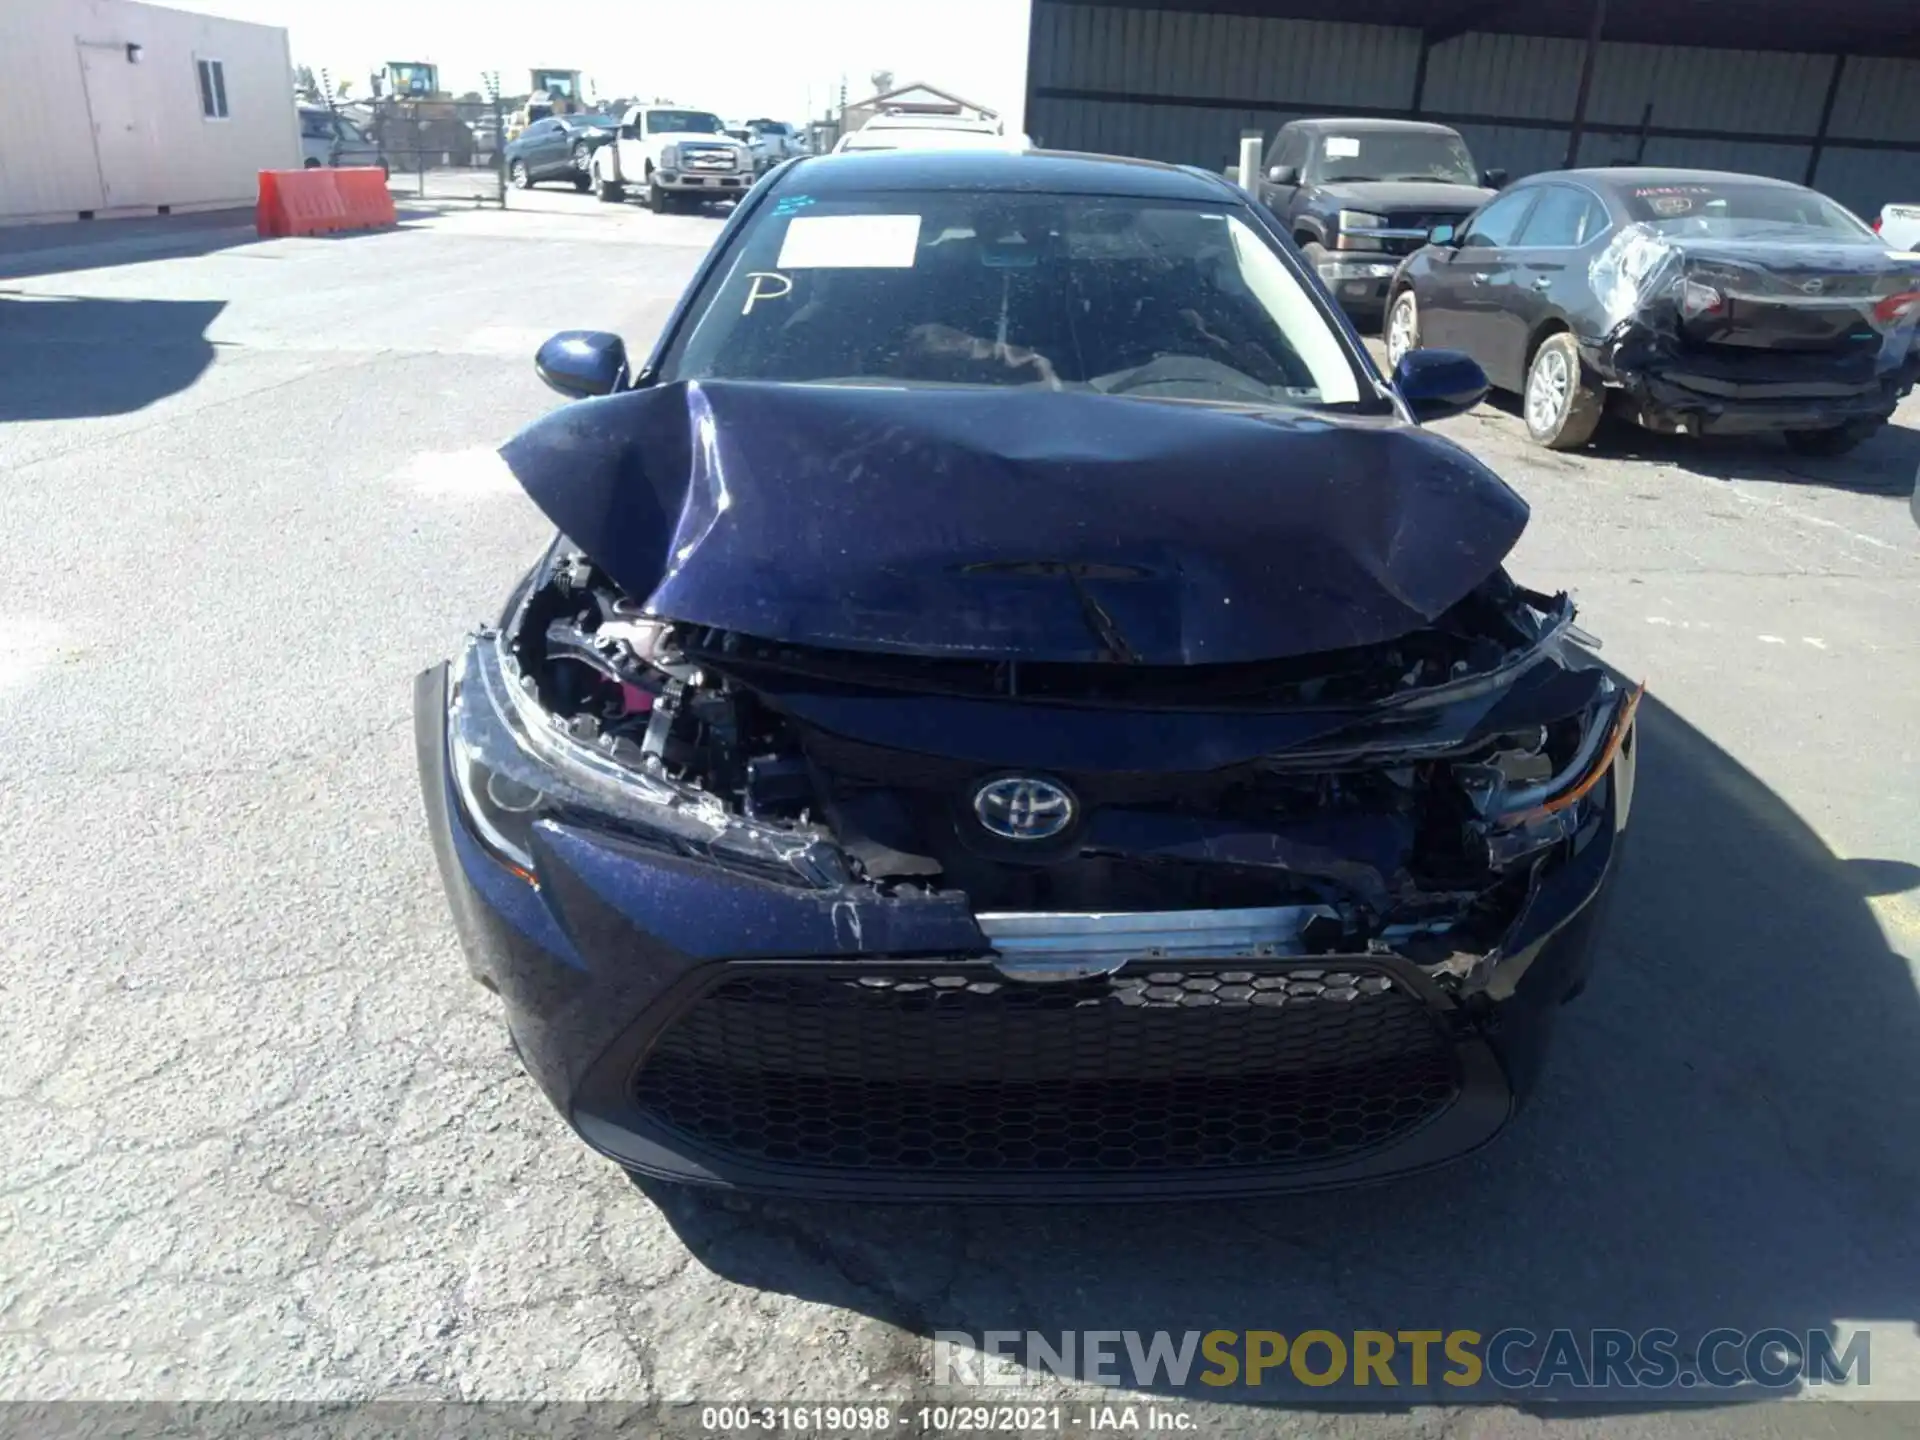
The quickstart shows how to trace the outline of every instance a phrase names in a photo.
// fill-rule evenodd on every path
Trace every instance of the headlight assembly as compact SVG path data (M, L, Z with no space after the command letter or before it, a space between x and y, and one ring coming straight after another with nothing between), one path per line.
M1367 212L1348 210L1338 211L1337 221L1339 230L1344 231L1385 228L1387 222L1384 216Z
M1521 825L1534 822L1571 808L1594 788L1625 742L1645 687L1641 684L1626 692L1616 691L1609 711L1596 715L1570 759L1552 775L1536 783L1508 790L1501 796L1494 818L1498 824Z
M450 731L449 758L452 781L463 812L483 846L505 865L530 883L534 880L531 840L532 823L550 807L549 798L543 791L504 772L491 769L471 740L457 729Z
M836 888L849 878L845 861L835 845L802 830L782 829L732 815L715 797L666 777L637 769L592 743L574 738L521 687L518 671L503 655L499 635L487 632L468 642L449 697L447 758L461 814L471 832L502 865L530 884L538 884L531 840L537 824L579 815L598 828L617 828L634 841L788 885L816 889Z
M1569 748L1549 747L1547 727L1538 731L1539 744L1525 747L1530 753L1510 753L1505 762L1456 768L1455 775L1482 819L1480 827L1489 860L1497 869L1575 835L1585 823L1586 812L1580 804L1601 781L1627 742L1644 684L1624 692L1611 686L1608 700L1591 713L1577 739ZM1558 761L1549 758L1550 749L1558 751Z
M678 169L680 164L680 153L678 145L670 144L663 147L658 162L659 169Z

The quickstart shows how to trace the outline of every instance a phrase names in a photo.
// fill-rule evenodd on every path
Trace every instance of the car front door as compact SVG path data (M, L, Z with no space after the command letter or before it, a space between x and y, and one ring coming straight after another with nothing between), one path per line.
M532 175L539 177L550 175L558 166L561 154L562 128L558 120L546 118L533 123L523 135L523 156Z
M1299 173L1307 151L1306 133L1294 127L1283 127L1271 145L1260 176L1256 178L1254 189L1283 227L1291 233L1290 209L1299 192ZM1294 172L1293 180L1286 184L1274 183L1268 178L1276 167L1290 167Z
M1510 305L1490 324L1490 351L1482 364L1495 384L1513 390L1524 389L1531 340L1550 324L1580 311L1589 288L1585 246L1608 227L1607 213L1597 198L1575 185L1555 183L1540 186L1541 195L1506 253L1511 266Z
M1493 199L1466 222L1454 248L1436 255L1429 284L1420 289L1420 336L1423 347L1457 349L1472 356L1487 370L1494 384L1509 388L1491 368L1490 361L1498 346L1502 308L1507 302L1511 267L1504 248L1517 234L1536 200L1540 187L1532 186L1509 191Z

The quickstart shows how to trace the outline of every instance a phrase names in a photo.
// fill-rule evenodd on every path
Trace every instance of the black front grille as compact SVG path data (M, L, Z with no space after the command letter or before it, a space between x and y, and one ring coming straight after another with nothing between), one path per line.
M1317 1164L1356 1154L1403 1136L1448 1107L1460 1085L1451 1047L1422 1001L1389 975L1364 969L1133 968L1117 977L1055 986L1009 982L985 964L916 970L736 969L669 1024L633 1077L634 1099L654 1121L714 1151L769 1164L896 1172L1157 1172Z

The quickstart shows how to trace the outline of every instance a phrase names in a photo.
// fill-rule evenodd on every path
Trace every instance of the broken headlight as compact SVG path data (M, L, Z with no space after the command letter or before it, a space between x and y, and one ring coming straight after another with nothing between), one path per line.
M532 823L549 807L549 797L540 789L506 773L490 768L474 745L456 728L450 732L449 760L452 780L463 814L484 847L509 868L530 882L534 879L531 846Z
M1608 682L1604 701L1578 723L1571 743L1551 744L1547 726L1531 737L1517 737L1488 763L1456 767L1455 776L1481 820L1477 827L1485 838L1489 862L1496 868L1572 836L1584 820L1580 803L1597 786L1628 739L1644 685L1624 691Z
M730 815L717 797L628 765L598 746L575 738L522 688L494 633L485 633L468 643L450 692L448 760L461 810L470 830L501 863L530 883L537 883L531 845L535 825L573 815L600 828L616 828L641 843L790 885L827 889L845 882L848 870L837 849L817 835L798 830L782 830Z

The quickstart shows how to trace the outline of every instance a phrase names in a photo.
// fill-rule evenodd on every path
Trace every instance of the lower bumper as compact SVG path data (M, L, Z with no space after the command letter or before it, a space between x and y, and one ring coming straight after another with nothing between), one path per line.
M1677 361L1669 364L1624 365L1603 346L1588 352L1588 363L1620 397L1619 404L1631 418L1646 428L1674 433L1711 434L1747 434L1835 428L1852 422L1886 420L1920 377L1920 358L1870 378L1838 374L1832 361L1811 356L1797 362L1792 356L1774 358L1765 374L1706 367L1696 371Z
M671 171L655 171L654 181L661 189L674 193L741 193L751 187L755 177L750 173L712 174L693 174Z
M441 666L416 682L416 738L430 835L470 970L503 999L509 1026L529 1073L588 1144L629 1169L674 1181L752 1191L870 1200L1077 1201L1268 1193L1329 1188L1427 1169L1480 1147L1497 1134L1534 1083L1558 1005L1582 985L1632 785L1629 745L1588 842L1537 891L1492 982L1466 1002L1414 965L1393 955L1134 963L1114 975L1061 986L1013 981L996 969L964 904L858 901L726 873L573 826L535 832L537 888L490 857L462 820L447 771L447 671Z
M1653 384L1628 393L1630 417L1643 427L1661 432L1706 435L1766 434L1792 430L1832 429L1858 420L1881 421L1891 417L1899 397L1878 395L1848 399L1789 399L1766 401L1727 400L1702 397L1678 387Z

